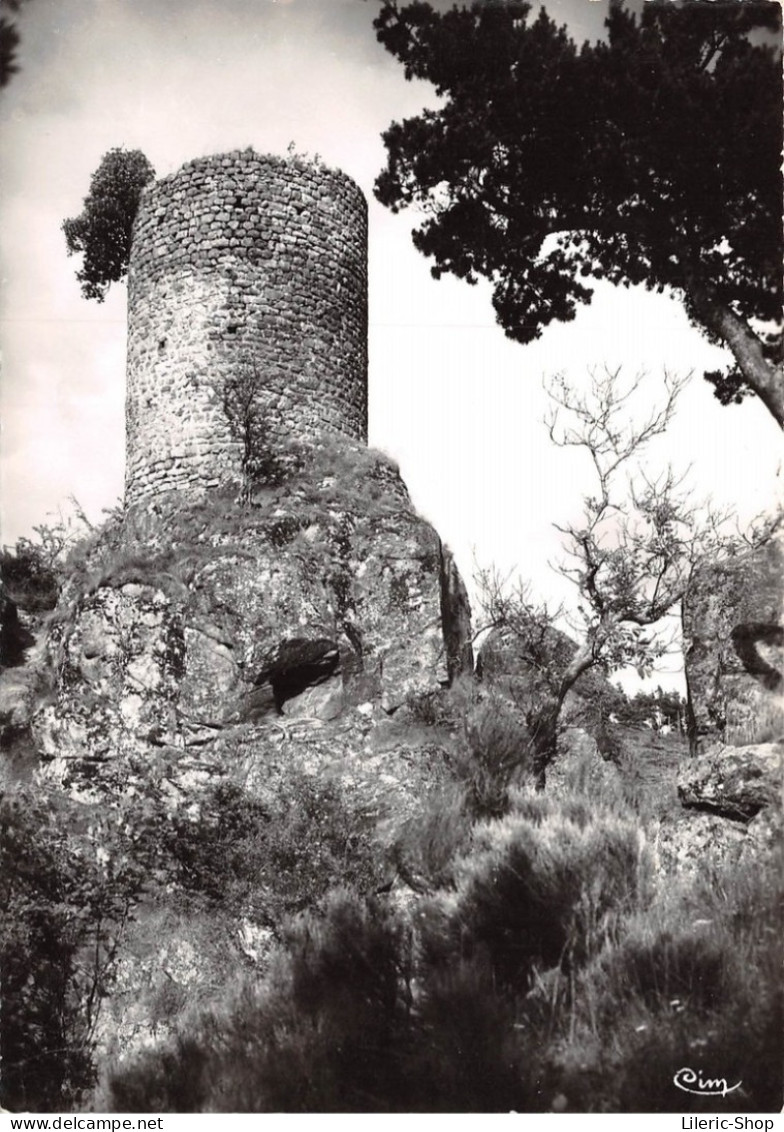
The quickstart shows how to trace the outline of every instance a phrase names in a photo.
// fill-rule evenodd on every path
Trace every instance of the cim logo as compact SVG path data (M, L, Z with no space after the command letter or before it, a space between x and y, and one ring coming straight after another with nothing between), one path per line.
M673 1082L676 1087L687 1093L700 1096L721 1096L725 1097L740 1087L741 1081L729 1087L725 1078L703 1078L700 1072L687 1067L683 1067L677 1071L673 1078Z

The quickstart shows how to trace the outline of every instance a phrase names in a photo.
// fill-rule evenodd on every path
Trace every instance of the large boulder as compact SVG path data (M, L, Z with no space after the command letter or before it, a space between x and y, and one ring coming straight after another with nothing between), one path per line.
M739 747L715 746L688 760L682 766L678 781L678 794L684 806L713 812L731 819L749 821L767 807L774 806L782 801L782 772L784 768L784 743L765 743Z
M71 779L79 768L89 774L121 754L139 758L207 750L228 728L295 718L329 723L362 703L388 715L412 698L435 691L471 665L470 616L465 590L453 563L433 528L416 514L397 471L387 460L356 445L330 440L303 452L285 482L260 488L249 503L219 493L194 499L175 495L156 502L152 509L129 509L120 523L100 536L66 586L50 635L50 649L57 678L53 702L36 715L35 732L40 747L57 778Z
M780 737L784 732L784 531L780 530L771 540L754 549L719 562L706 562L697 569L683 608L683 628L686 678L688 687L690 739L693 751L726 739L747 743Z
M729 820L717 814L684 809L669 815L650 831L649 835L657 871L662 877L673 876L692 879L704 876L711 866L720 867L724 864L738 860L744 852L758 848L757 842L746 823Z

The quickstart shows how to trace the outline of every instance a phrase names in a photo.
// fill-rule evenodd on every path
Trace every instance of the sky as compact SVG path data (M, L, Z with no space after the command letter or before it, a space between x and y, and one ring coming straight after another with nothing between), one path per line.
M123 491L126 302L125 285L115 285L102 306L82 299L74 274L79 261L67 258L61 222L80 213L91 175L108 148L141 148L162 176L196 156L250 146L260 152L314 154L353 177L369 198L369 355L370 443L397 459L416 506L452 548L470 589L477 565L530 580L534 595L571 602L574 596L550 565L559 558L560 537L554 527L579 516L581 495L593 486L581 455L552 447L543 421L549 405L542 378L563 372L578 388L595 365L645 373L643 398L660 393L662 372L695 373L668 434L646 457L648 470L688 466L695 500L709 496L744 522L773 507L782 492L781 434L759 401L724 410L699 375L729 360L690 326L676 298L598 284L594 301L570 324L550 326L538 341L525 348L508 340L494 322L487 286L430 277L429 264L410 244L415 215L393 215L372 199L373 182L384 165L383 129L437 101L428 84L405 82L401 66L376 42L372 22L377 0L31 0L19 15L21 71L0 94L0 348L0 542L7 544L71 508L72 497L94 523ZM548 0L547 9L579 41L600 37L608 0ZM675 661L666 661L664 683L677 681Z

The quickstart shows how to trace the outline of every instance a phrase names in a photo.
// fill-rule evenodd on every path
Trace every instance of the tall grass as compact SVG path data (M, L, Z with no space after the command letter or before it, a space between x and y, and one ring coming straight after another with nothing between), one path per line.
M742 746L775 742L784 742L784 700L771 696L755 705L752 713L747 712L735 718L730 713L725 732L725 743L732 746Z
M568 1102L574 1110L607 1106L622 1111L777 1111L784 1097L781 964L782 958L782 900L780 863L769 859L720 867L695 885L668 886L647 908L638 910L625 921L622 932L595 956L560 999L548 1018L553 1037L554 1059L568 1080ZM673 1083L677 1071L687 1066L707 1077L726 1078L728 1085L741 1082L728 1105L722 1098L695 1096L681 1092ZM567 1072L573 1065L583 1065L582 1073Z

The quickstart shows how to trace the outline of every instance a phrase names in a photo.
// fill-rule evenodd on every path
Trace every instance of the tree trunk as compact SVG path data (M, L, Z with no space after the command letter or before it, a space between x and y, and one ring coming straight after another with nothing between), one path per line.
M535 720L528 722L532 735L533 753L532 768L536 791L544 791L546 784L546 772L548 767L554 760L557 754L558 721L562 704L556 702L537 713Z
M742 319L729 307L713 299L698 287L694 286L687 291L699 320L722 340L732 352L747 384L763 402L780 427L784 429L784 375L781 368L774 365L765 358L759 339Z
M562 677L554 700L538 713L532 727L534 753L532 766L536 790L543 791L546 785L546 771L557 755L558 726L562 709L567 695L582 674L594 666L595 660L592 644L588 642L577 650Z

